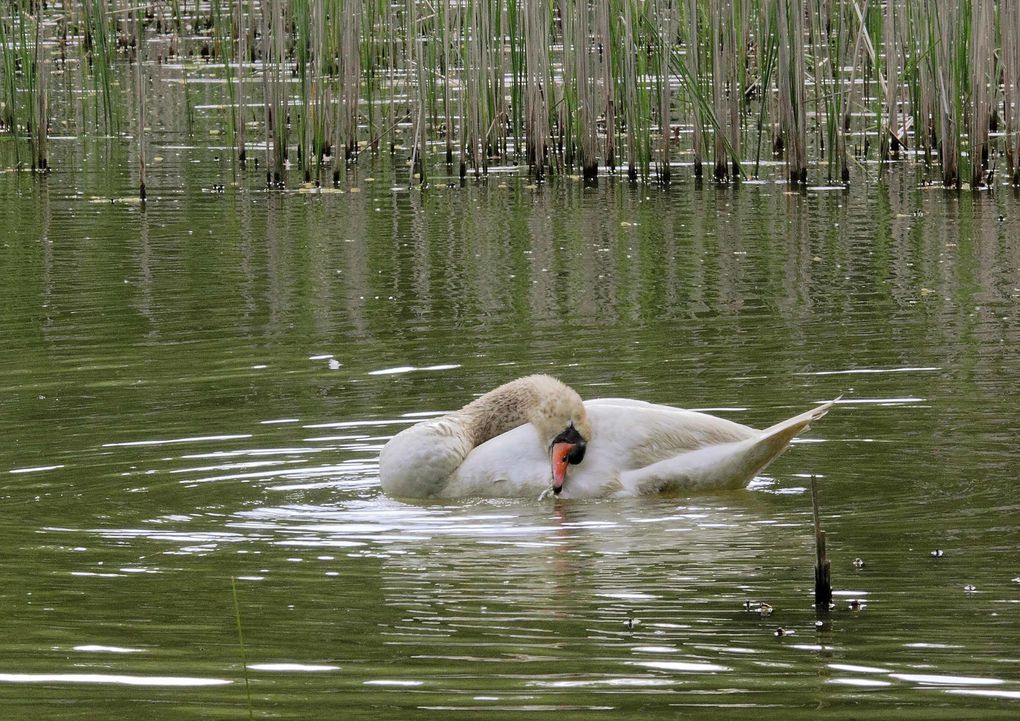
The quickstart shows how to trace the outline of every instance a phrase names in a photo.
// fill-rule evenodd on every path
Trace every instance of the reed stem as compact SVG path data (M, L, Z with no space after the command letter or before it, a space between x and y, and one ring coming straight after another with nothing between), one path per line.
M235 624L241 657L244 686L249 720L253 719L254 713L249 674L248 658L247 649L244 638L243 627L237 591L236 578L231 577L231 592L233 605Z
M221 121L243 169L249 131L265 137L266 182L283 185L292 150L306 180L321 177L330 162L334 184L357 159L361 147L405 152L417 183L423 183L434 161L485 174L491 164L522 160L537 178L568 168L590 181L624 163L629 178L672 180L680 158L692 158L694 178L701 178L707 155L720 182L742 175L742 162L753 157L757 175L765 143L785 159L788 180L800 184L823 162L831 179L849 180L852 159L896 161L908 145L949 188L992 186L998 157L1004 158L1011 183L1020 184L1020 3L989 0L412 0L141 0L70 0L64 4L7 3L0 19L0 126L12 135L15 163L29 146L33 168L48 168L50 121L116 138L125 105L138 124L140 191L145 182L144 124L154 85L146 73L147 47L157 63L174 56L178 81L159 90L182 93L187 133L207 109L208 73L222 77L229 107ZM49 85L63 70L69 98L76 89L87 104L50 103ZM79 27L80 71L63 61L76 36L66 28ZM137 63L134 84L117 67L133 50ZM207 60L197 68L187 58L197 55Z
M145 93L143 68L146 56L145 48L146 46L142 23L142 14L140 9L134 8L134 23L136 47L135 67L136 111L136 129L139 178L139 199L144 203L147 197L146 184L145 124Z

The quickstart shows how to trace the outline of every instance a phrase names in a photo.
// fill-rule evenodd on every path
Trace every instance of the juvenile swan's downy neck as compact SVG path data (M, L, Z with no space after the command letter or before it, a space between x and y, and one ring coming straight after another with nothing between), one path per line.
M591 439L591 427L579 395L557 379L544 375L531 375L509 382L486 393L459 410L435 420L425 421L400 432L385 445L380 456L380 476L383 487L390 495L419 497L437 494L473 449L491 439L527 423L534 424L544 450L552 451L554 446L566 437L577 450L569 462L577 464L583 456L584 442ZM561 459L564 469L567 462Z
M543 375L531 375L513 380L486 393L452 414L463 427L472 447L480 445L490 439L526 423L540 420L542 407L549 402L544 397L575 394L569 387L552 377Z

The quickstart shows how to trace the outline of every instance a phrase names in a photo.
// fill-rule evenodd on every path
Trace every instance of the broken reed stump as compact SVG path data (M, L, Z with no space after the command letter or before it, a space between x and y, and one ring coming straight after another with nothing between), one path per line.
M817 612L828 612L832 599L831 574L830 563L827 558L826 549L825 533L821 528L816 482L816 477L811 475L811 495L816 543L815 588L815 607Z

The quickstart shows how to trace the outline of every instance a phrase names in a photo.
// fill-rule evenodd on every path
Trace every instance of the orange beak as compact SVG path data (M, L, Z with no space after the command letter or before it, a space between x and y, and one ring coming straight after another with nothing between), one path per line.
M566 442L556 442L552 448L552 463L553 491L557 496L561 491L566 478L567 470L569 463L569 458L575 447L575 444Z

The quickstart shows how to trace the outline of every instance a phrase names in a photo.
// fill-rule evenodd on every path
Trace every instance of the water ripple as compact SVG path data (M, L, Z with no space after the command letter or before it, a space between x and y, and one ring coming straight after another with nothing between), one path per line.
M225 679L190 677L158 676L138 676L114 674L88 673L0 673L0 683L31 684L105 684L135 686L170 687L194 687L227 685L234 682Z

